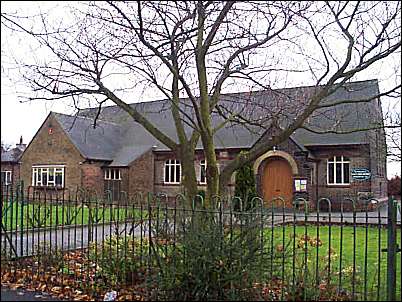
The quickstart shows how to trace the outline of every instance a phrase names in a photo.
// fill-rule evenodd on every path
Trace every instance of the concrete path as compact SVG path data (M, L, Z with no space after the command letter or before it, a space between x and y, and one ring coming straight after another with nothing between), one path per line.
M73 250L87 247L92 242L100 242L105 238L118 234L122 236L126 234L141 238L141 231L143 237L149 236L146 222L141 226L130 223L124 224L106 224L94 226L90 228L86 226L67 227L55 229L49 229L42 231L29 231L22 234L19 232L7 232L8 239L3 233L1 240L2 246L10 250L10 240L18 257L25 256L30 256L37 253L38 245L40 245L43 252L43 246L46 246L52 249Z
M7 288L2 286L1 289L1 301L64 301L50 296L46 293L37 292L33 292L22 289L17 289L15 290Z
M92 227L84 226L56 228L48 230L24 232L7 232L8 240L2 232L1 244L10 251L10 245L9 241L10 239L18 257L34 255L37 249L37 245L45 243L50 247L65 250L71 250L88 247L91 242L100 242L109 236L118 234L122 236L126 234L139 238L141 235L145 238L149 237L148 228L149 222L145 221L141 224L125 223L113 224L112 223L97 225ZM293 212L286 212L284 215L280 210L274 213L268 212L263 218L265 227L275 226L285 223L304 222L306 218L304 213L297 212L295 221ZM334 224L340 223L345 224L354 224L353 212L345 212L342 218L340 213L334 213L320 212L317 220L317 212L312 212L307 217L307 222L312 223L318 222L327 223L330 221ZM387 205L384 205L377 210L379 211L367 212L356 212L355 224L359 225L371 224L374 225L387 225ZM223 218L227 224L230 220L230 215L223 214ZM401 222L401 214L397 213L397 220L400 227ZM236 220L233 216L232 223L236 223ZM169 227L173 230L172 222ZM177 224L176 229L180 228Z

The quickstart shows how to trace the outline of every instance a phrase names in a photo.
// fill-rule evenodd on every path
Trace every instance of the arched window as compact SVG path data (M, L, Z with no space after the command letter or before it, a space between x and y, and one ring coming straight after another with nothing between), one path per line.
M201 160L200 163L200 184L206 184L207 180L206 173L206 160Z
M350 161L348 157L340 156L335 156L327 160L327 183L330 185L341 185L350 184L350 176L349 178L350 170Z
M165 163L164 183L167 184L179 184L181 181L181 165L180 161L176 160L167 160Z

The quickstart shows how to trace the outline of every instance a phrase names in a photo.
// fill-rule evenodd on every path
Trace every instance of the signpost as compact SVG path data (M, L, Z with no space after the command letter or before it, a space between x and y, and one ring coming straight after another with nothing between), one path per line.
M365 168L356 168L351 170L351 175L354 180L362 180L360 181L368 180L371 178L371 174L370 170L369 170Z

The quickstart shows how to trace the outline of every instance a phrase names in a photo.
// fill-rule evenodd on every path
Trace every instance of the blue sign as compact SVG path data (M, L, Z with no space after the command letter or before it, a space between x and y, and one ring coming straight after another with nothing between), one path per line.
M370 170L369 170L365 168L356 168L351 170L351 175L354 180L367 180L371 178L371 174Z

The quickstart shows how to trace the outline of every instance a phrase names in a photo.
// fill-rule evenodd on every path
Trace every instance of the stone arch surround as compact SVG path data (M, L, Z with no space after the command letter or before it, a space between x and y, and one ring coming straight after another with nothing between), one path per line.
M298 167L296 162L291 155L286 152L277 150L270 150L259 157L255 162L253 166L254 175L258 175L259 173L259 168L262 163L267 159L271 157L280 157L284 159L288 162L291 167L293 175L297 175L299 174Z

